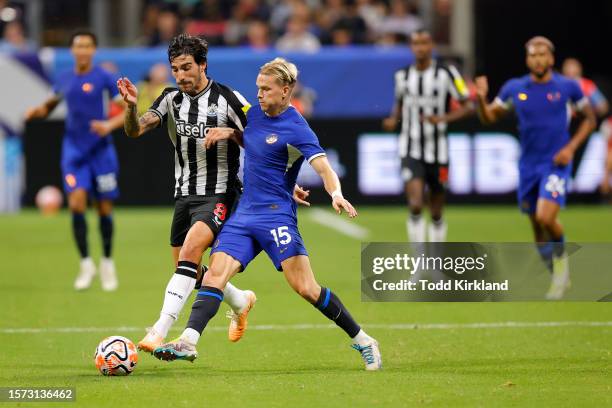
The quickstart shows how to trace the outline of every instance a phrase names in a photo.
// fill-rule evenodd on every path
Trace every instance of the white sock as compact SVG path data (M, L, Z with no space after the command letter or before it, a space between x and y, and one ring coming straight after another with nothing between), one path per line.
M447 233L447 225L442 218L438 221L433 221L429 226L429 232L428 230L429 238L429 242L445 242Z
M372 338L366 333L361 329L357 335L351 339L354 345L355 344L362 345L362 346L366 345L370 343Z
M92 258L90 257L84 257L86 258L81 258L80 263L81 265L85 265L90 266L95 268L95 264Z
M420 215L410 215L408 218L406 223L407 231L410 242L425 242L426 236L426 224L424 218Z
M153 329L164 338L166 337L169 330L177 318L185 303L195 286L195 279L184 275L174 273L166 288L163 306L162 307L159 320L154 324Z
M228 282L223 292L224 296L224 301L231 307L233 311L238 313L242 311L248 304L248 299L244 291L239 289L233 285L229 282Z
M200 333L199 333L194 329L190 328L186 328L180 337L190 343L194 345L198 343L200 337Z

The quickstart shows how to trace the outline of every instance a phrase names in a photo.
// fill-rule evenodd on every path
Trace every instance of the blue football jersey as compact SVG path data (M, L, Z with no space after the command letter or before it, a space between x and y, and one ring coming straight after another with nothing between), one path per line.
M109 101L116 96L118 92L114 78L109 73L99 66L94 66L88 73L78 74L72 70L60 74L55 83L54 90L55 94L66 101L67 107L67 114L65 124L65 136L64 143L70 143L70 150L86 154L103 145L111 144L112 140L109 136L101 137L90 131L90 120L107 120L107 110Z
M261 210L296 215L296 204L293 199L293 191L300 168L305 159L309 162L318 157L326 154L320 145L317 137L306 121L292 105L281 114L275 117L268 117L258 105L250 108L247 114L247 126L244 132L244 147L245 151L244 170L244 190L239 203L238 212L254 212L261 213Z
M576 104L579 109L586 103L588 103L576 81L554 73L552 79L545 83L535 83L529 75L509 80L504 84L495 100L495 102L507 109L514 108L518 118L521 149L522 151L520 162L522 166L534 166L552 163L553 156L570 140L569 127L571 112L571 104Z

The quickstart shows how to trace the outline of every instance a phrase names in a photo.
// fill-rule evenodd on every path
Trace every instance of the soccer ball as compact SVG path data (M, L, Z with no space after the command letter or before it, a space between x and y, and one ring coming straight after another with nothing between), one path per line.
M63 202L63 197L61 191L57 187L53 186L46 186L41 188L36 195L35 200L37 206L41 212L45 215L52 215L57 213L61 207Z
M104 376L122 376L129 375L136 367L138 359L137 349L132 341L122 336L111 336L102 340L99 344L96 350L94 359L96 367Z

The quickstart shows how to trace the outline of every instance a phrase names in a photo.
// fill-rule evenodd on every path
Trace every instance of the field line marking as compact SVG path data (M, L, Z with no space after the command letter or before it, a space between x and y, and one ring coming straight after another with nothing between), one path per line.
M321 225L329 228L355 239L362 240L369 236L369 231L368 229L346 219L340 217L347 217L344 213L340 216L334 213L317 208L314 208L309 211L309 217L315 222Z
M515 328L539 328L562 327L612 327L612 321L564 321L530 322L507 321L507 322L448 323L408 323L386 324L363 324L363 328L372 329L405 330L445 330L468 329L492 329ZM49 327L43 328L0 328L0 334L26 334L49 333L85 333L106 332L110 333L133 332L145 332L143 327L120 326L118 327L67 327L53 328ZM309 330L332 329L338 327L333 324L271 324L267 325L250 325L248 330L263 331L302 330ZM227 331L227 326L209 326L206 331ZM181 328L173 328L172 331L179 331Z

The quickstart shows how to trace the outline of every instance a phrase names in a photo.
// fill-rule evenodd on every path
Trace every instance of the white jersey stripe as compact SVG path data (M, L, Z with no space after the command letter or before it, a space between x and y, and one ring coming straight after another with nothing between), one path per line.
M465 84L457 70L453 67L442 67L434 60L427 69L420 71L413 65L396 72L394 92L396 98L401 104L402 123L399 142L399 155L403 158L407 156L433 164L448 164L448 144L446 131L447 127L445 123L441 122L436 126L423 119L424 116L434 115L442 116L448 113L450 96L463 101L466 96Z
M239 147L232 141L224 141L217 143L216 147L207 151L203 143L209 126L227 127L237 127L242 130L243 126L245 107L249 105L244 97L232 89L211 80L207 88L193 97L181 92L175 88L167 88L149 109L161 118L162 123L167 123L168 133L175 148L175 196L222 194L235 187L227 184L237 182L237 174L239 155ZM177 104L172 100L177 97Z

